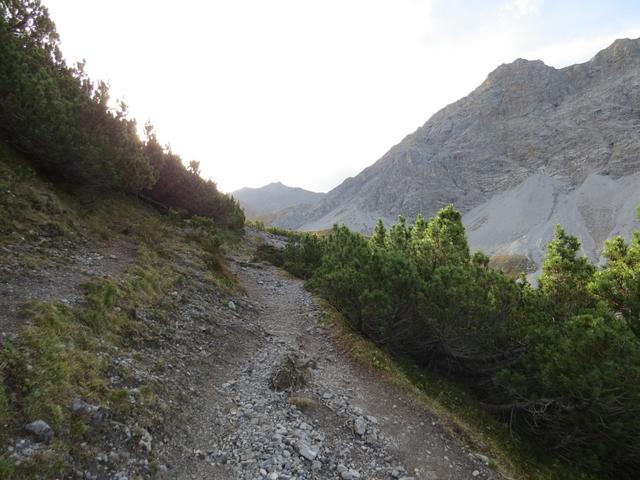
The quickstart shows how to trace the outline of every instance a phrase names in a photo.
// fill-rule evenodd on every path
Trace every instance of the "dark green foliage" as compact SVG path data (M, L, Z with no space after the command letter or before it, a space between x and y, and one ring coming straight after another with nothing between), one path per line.
M29 156L40 169L51 175L72 183L119 189L132 192L153 184L153 171L143 154L142 145L136 134L135 122L126 119L126 109L112 110L107 107L109 88L102 82L95 84L85 75L82 63L70 68L66 65L57 47L58 35L45 7L38 1L4 0L0 4L0 135L2 139Z
M583 311L593 306L593 299L589 293L587 287L595 272L595 268L586 257L577 257L580 247L579 241L574 237L567 235L561 227L557 225L555 239L548 245L547 256L543 266L543 272L539 280L540 289L547 300L553 320L560 322L565 320L578 311Z
M480 252L470 255L460 213L448 206L427 222L420 217L410 228L402 217L389 231L379 221L370 240L343 227L335 227L327 237L309 236L288 245L279 262L295 274L310 279L308 285L329 300L356 329L380 345L427 368L446 374L469 387L488 411L510 422L511 427L539 439L544 447L586 469L614 478L632 478L640 465L640 343L637 336L640 307L640 233L635 234L629 246L621 238L608 241L605 252L610 264L598 270L580 254L580 243L559 227L548 249L539 288L534 288L523 278L515 280L489 267L489 258Z
M293 238L285 248L283 254L283 267L300 278L309 279L319 265L323 255L323 246L321 238L314 234L304 234Z
M270 263L278 267L284 267L284 256L283 249L277 248L271 245L263 244L258 246L256 250L256 259L265 261Z
M144 146L144 152L150 163L158 173L158 180L150 189L145 192L146 196L163 205L173 207L185 212L189 215L215 218L218 227L239 230L243 228L245 219L244 214L238 202L231 197L219 192L215 183L210 180L204 180L199 174L199 163L192 161L188 169L184 165L180 157L159 144L151 126L147 125L146 131L147 137Z
M10 479L11 477L13 472L13 468L10 463L6 460L4 458L0 457L0 480Z
M640 232L634 232L630 246L619 236L605 243L604 255L609 261L607 267L597 272L589 285L590 292L594 294L596 298L605 302L609 308L619 313L625 320L637 336L640 337Z
M541 324L533 322L526 328L524 340L529 349L518 363L496 375L496 383L504 386L509 395L500 409L501 413L508 415L522 427L545 439L545 444L564 456L572 459L593 471L602 471L616 478L634 478L640 457L640 345L623 320L612 316L581 314L572 317L561 324Z
M92 82L84 72L84 63L68 67L58 48L59 38L54 24L40 0L0 0L0 142L8 144L29 158L36 168L51 178L76 186L118 190L130 193L149 191L147 195L167 208L177 208L191 215L209 216L215 219L219 227L241 230L245 217L237 202L218 191L215 183L199 177L199 163L194 161L186 169L179 157L159 146L153 136L143 143L138 136L135 121L127 118L127 106L121 101L116 109L109 107L109 88L104 82Z
M374 229L373 234L370 240L372 247L384 249L386 242L386 229L381 219L379 219Z

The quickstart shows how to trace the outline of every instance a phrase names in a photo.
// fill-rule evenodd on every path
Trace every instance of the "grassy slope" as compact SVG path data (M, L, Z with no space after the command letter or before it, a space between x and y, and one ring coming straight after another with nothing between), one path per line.
M136 255L127 271L119 278L96 278L82 286L86 302L73 309L59 302L33 303L25 307L23 321L26 326L14 340L0 345L0 478L27 478L59 475L69 454L77 458L86 454L86 448L79 449L79 443L91 441L85 434L90 427L89 422L71 411L72 400L79 398L102 405L114 419L131 420L143 427L158 421L158 417L167 414L159 408L153 384L142 389L142 400L132 406L126 390L112 388L107 380L114 373L125 378L130 374L125 366L112 364L114 356L128 350L135 356L136 347L153 335L135 315L138 308L153 309L160 318L172 306L164 295L175 285L185 279L173 267L172 260L178 252L200 258L212 267L212 281L224 288L233 288L233 280L226 274L216 247L197 231L182 228L181 221L165 217L134 198L107 192L66 192L39 178L20 155L0 144L0 266L18 251L20 265L33 270L54 269L71 260L51 255L64 245L68 248L88 246L96 251L112 242L126 242L135 246ZM36 419L45 419L56 431L55 440L29 463L17 466L2 456L9 436L20 431L23 425ZM44 232L56 232L50 242L32 248ZM1 247L16 246L12 251Z

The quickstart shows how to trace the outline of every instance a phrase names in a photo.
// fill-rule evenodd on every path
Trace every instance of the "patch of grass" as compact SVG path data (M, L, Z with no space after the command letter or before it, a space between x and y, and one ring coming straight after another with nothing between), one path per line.
M8 401L4 384L4 379L0 373L0 445L2 445L6 440L9 418L9 412ZM0 365L0 372L4 371L4 367Z
M313 399L297 396L292 396L288 398L289 403L296 406L298 408L303 412L308 411L314 410L318 408L318 402Z
M10 462L5 459L1 457L0 458L0 480L8 480L12 477L13 473L13 467L10 463Z
M419 368L412 362L396 358L379 348L352 329L339 312L324 299L316 297L326 314L326 321L334 326L336 339L351 355L365 365L370 366L379 371L390 381L434 412L444 421L444 425L453 435L467 443L474 450L480 452L490 458L489 466L494 469L510 477L531 480L595 480L599 478L584 472L577 471L570 466L558 460L554 461L545 452L541 452L529 442L517 436L504 424L480 408L476 400L463 388L435 374L427 372Z
M211 219L200 217L195 217L184 222L185 226L184 230L186 238L200 247L200 252L197 253L205 264L212 275L212 280L215 285L223 291L227 293L233 293L237 291L239 287L237 279L229 269L224 259L224 250L223 245L233 245L240 241L238 234L218 230Z
M75 234L73 227L68 221L63 203L50 184L39 177L22 156L5 145L0 143L0 244L18 241L25 239L45 237L51 239L62 237L74 238Z
M128 401L126 390L113 391L106 381L112 346L134 342L146 335L143 323L126 312L158 303L166 290L177 280L167 261L143 245L136 265L132 267L119 284L105 278L92 281L84 285L86 303L82 308L72 309L58 303L31 304L24 312L29 321L14 343L5 345L0 353L0 413L8 427L1 431L20 429L22 425L40 418L50 424L57 434L55 440L44 452L33 457L31 463L20 466L16 472L19 478L28 478L32 473L58 475L66 457L87 430L72 413L71 406L75 397L90 400L126 415L139 414L140 418L153 418L157 413L146 415L145 410L157 410L157 398L152 390L142 389L142 401L135 407L141 412L134 412Z
M160 256L160 254L148 247L140 246L138 253L138 261L129 271L125 278L123 283L119 288L119 304L124 308L132 309L142 305L150 305L154 304L162 298L166 290L177 282L178 277L171 267L171 265L167 259Z
M46 421L56 432L55 440L46 449L31 457L29 461L15 469L16 478L32 478L36 472L43 476L56 476L60 474L66 456L75 440L79 438L85 430L72 416L71 405L75 398L99 399L107 389L104 378L105 362L96 353L99 349L98 341L89 328L78 321L73 311L64 305L52 303L30 305L27 312L30 321L13 344L6 345L0 353L0 361L7 397L8 417L7 430L20 430L23 425L38 419Z
M104 388L100 372L102 367L100 359L91 352L97 348L96 341L92 336L88 328L75 320L73 312L63 305L52 303L32 305L29 309L30 325L23 330L15 344L9 346L1 353L5 367L5 382L11 392L10 405L17 409L17 417L26 423L38 419L43 419L57 429L69 423L70 405L75 395L88 396Z

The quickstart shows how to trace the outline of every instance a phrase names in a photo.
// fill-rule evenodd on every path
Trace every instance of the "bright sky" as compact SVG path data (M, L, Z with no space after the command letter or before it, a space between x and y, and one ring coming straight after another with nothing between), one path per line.
M640 4L633 0L183 0L45 0L62 38L62 49L69 62L86 59L89 75L110 82L113 98L124 98L140 125L151 119L160 139L186 160L200 160L204 176L213 178L224 192L246 186L258 187L273 181L325 192L379 159L391 147L422 124L436 111L470 92L498 65L521 58L538 59L557 67L587 60L618 37L640 37Z

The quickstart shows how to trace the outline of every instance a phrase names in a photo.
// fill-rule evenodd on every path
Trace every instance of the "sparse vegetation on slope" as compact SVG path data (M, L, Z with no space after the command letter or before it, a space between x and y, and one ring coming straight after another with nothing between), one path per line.
M146 203L124 193L89 190L61 190L34 172L28 161L6 146L0 148L0 274L6 287L15 288L14 282L20 282L20 296L14 297L3 290L5 308L20 303L24 293L35 298L15 312L1 312L0 321L0 407L0 478L55 478L85 463L93 470L99 442L124 442L114 424L132 425L133 446L145 435L142 429L161 430L172 407L166 398L158 400L159 383L141 381L129 360L123 364L122 357L139 357L144 346L156 344L164 336L171 336L175 327L166 317L174 307L170 292L184 282L185 272L176 268L176 257L184 255L209 268L209 283L230 291L236 286L224 263L221 249L235 234L218 228L211 218L161 214ZM48 443L23 444L33 450L28 454L16 449L15 441L25 435L24 425L42 419L56 434ZM62 302L55 291L41 293L39 279L44 272L75 282ZM123 268L108 276L87 271L86 258L103 258L102 262L123 262ZM105 253L115 250L125 258L112 259ZM69 297L78 296L77 302L69 302Z
M221 244L243 228L245 214L234 199L219 192L214 182L201 178L197 161L185 168L180 157L159 143L149 124L144 141L139 138L135 121L127 118L126 104L110 107L108 85L88 79L83 64L68 66L60 51L58 34L45 6L38 0L0 0L0 274L5 278L6 297L0 317L0 478L37 478L70 475L87 461L91 469L96 469L93 446L100 442L123 443L122 435L146 445L147 427L161 428L169 404L157 400L155 383L140 386L134 398L130 393L131 364L118 363L123 352L141 357L140 346L161 340L170 328L161 321L174 306L167 291L178 286L184 274L175 266L176 257L192 255L210 270L210 283L228 291L236 286L221 257ZM25 425L35 421L37 443L23 438ZM154 462L143 465L146 473L154 473ZM109 416L110 428L105 428L103 415ZM124 459L110 461L113 467Z

